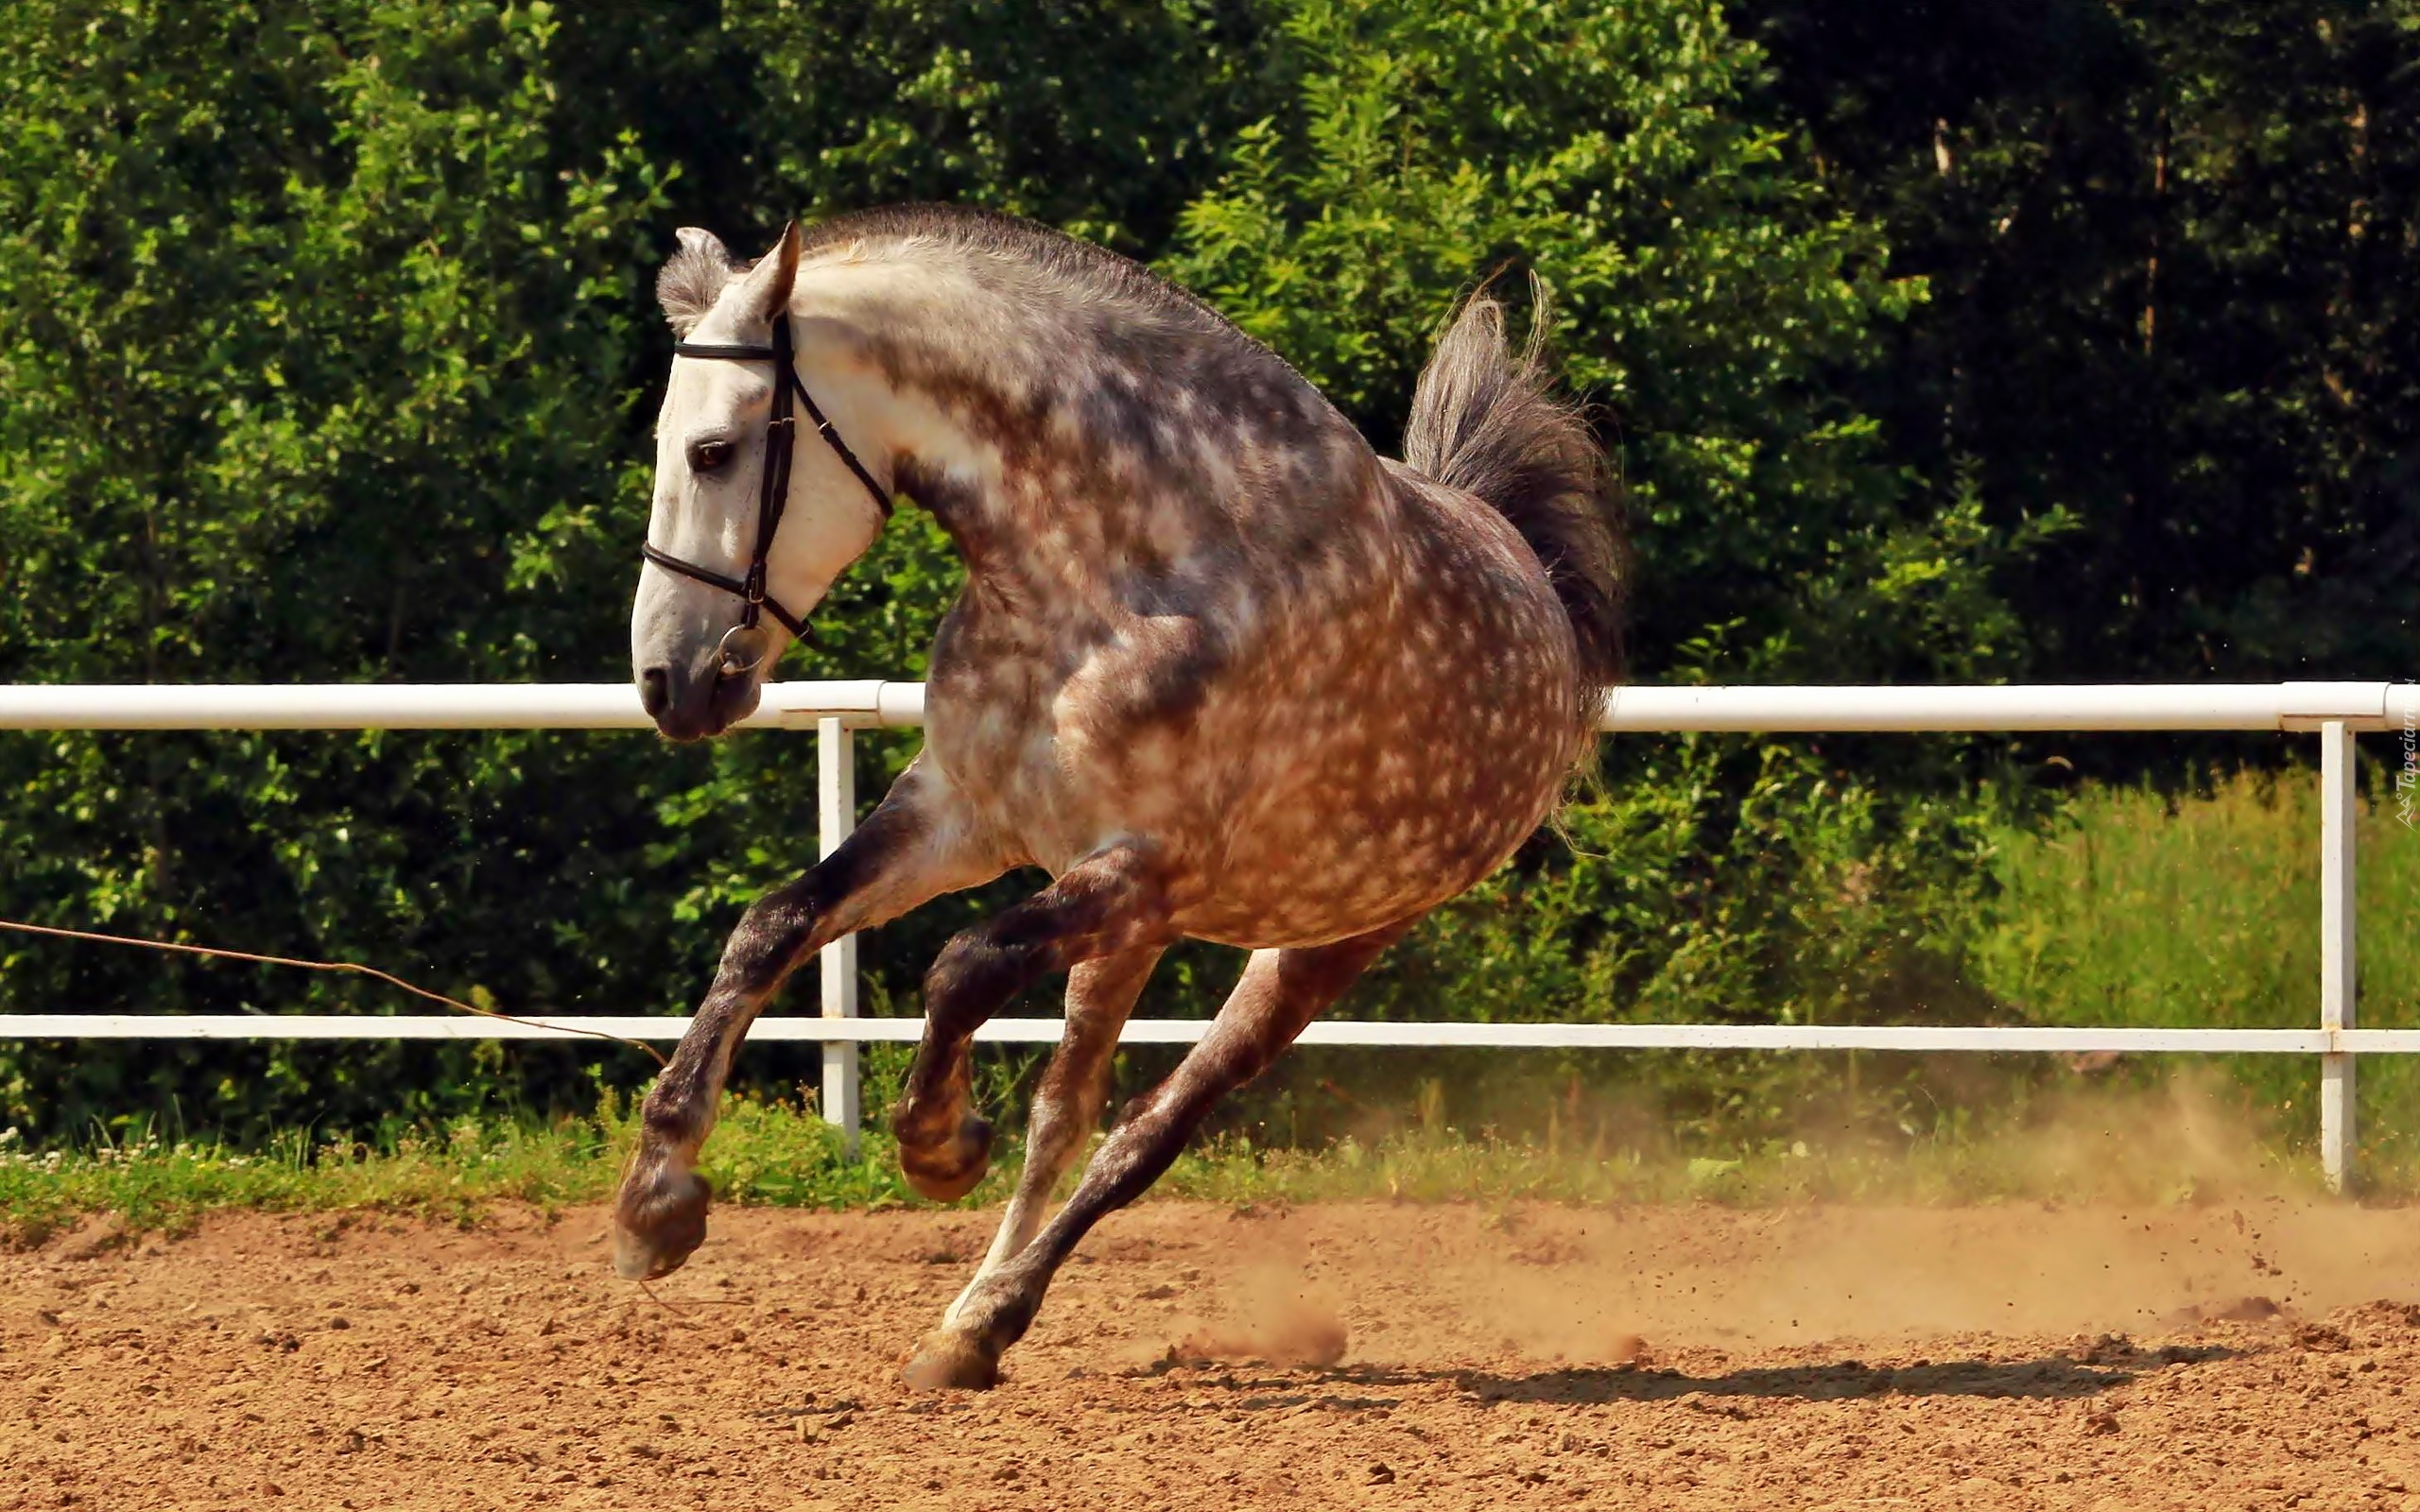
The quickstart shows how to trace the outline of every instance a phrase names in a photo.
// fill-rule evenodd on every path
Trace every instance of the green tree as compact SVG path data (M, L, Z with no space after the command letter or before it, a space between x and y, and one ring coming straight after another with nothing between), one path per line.
M1382 439L1394 434L1429 339L1459 292L1512 269L1534 272L1553 297L1553 331L1571 384L1596 406L1622 473L1638 554L1635 653L1645 681L1987 680L2014 663L2023 641L1992 575L2034 546L2041 526L1996 527L1957 478L1926 488L1893 464L1872 418L1842 398L1840 375L1870 369L1926 292L1921 281L1892 278L1880 227L1841 201L1771 100L1766 58L1702 0L1617 7L1516 0L1449 6L1367 0L1296 0L1284 26L1302 82L1287 108L1240 134L1227 177L1185 214L1184 248L1166 266L1283 352ZM1438 916L1383 971L1369 1000L1384 1011L1484 1018L1851 1018L1971 1009L1952 988L1955 912L1972 894L1976 807L1956 746L1695 739L1614 742L1603 780L1510 870ZM1682 1075L1687 1097L1708 1107L1750 1096L1736 1060Z
M558 97L542 66L557 25L547 6L68 4L12 8L0 56L13 82L0 112L0 676L18 681L504 679L598 675L620 621L596 558L558 550L560 518L628 498L629 359L663 179L620 143L567 157L550 130ZM646 906L653 818L629 771L638 742L523 737L144 736L0 742L0 904L9 916L390 963L454 989L548 996L614 980L613 925ZM348 1119L470 1074L469 1057L390 1047L342 1052L188 1047L137 1054L0 1050L0 1117L60 1120L184 1097L195 1118L243 1117L308 1084L315 1112ZM367 1006L386 1000L357 985L11 940L0 945L0 987L12 1004L104 1007ZM668 942L661 926L639 932L638 974L663 977Z
M2041 0L2013 17L1908 1L1858 10L1688 0L1191 0L1010 9L977 0L547 6L475 0L256 0L201 10L130 0L34 0L0 22L0 677L14 680L620 679L654 397L669 350L647 289L676 224L710 224L744 249L790 216L908 197L956 199L1034 215L1156 263L1267 338L1390 447L1436 323L1461 289L1533 270L1552 293L1562 359L1619 458L1638 556L1635 661L1647 680L1966 681L2015 670L2175 677L2180 656L2223 670L2366 669L2410 635L2411 123L2409 7L2265 10ZM812 859L812 767L800 742L757 736L677 751L642 735L299 735L0 740L0 914L369 961L513 1007L638 1012L686 1005L741 902ZM1612 744L1603 782L1501 878L1440 918L1359 1002L1390 1013L1857 1016L1946 1011L1988 746L1708 739ZM489 1097L585 1101L592 1067L635 1081L635 1059L579 1049L0 1047L0 1118L50 1128L177 1101L196 1123L361 1122ZM23 1007L372 1010L390 1001L365 986L0 939L0 1000ZM915 675L958 569L939 533L910 517L844 582L787 676ZM878 988L904 1006L933 948L981 899L934 908L868 942ZM1225 988L1224 960L1182 953L1154 1010L1201 1008ZM1777 1082L1690 1081L1709 1113L1773 1095ZM778 1080L810 1057L760 1050L750 1069ZM910 742L876 742L873 791Z
M1251 16L1205 6L1062 8L1038 26L985 6L588 6L268 1L211 9L59 0L0 14L0 58L17 82L0 107L0 679L34 681L619 679L647 483L647 427L670 345L648 290L677 223L768 236L785 216L911 195L973 200L1055 219L1149 252L1250 96ZM563 1011L674 1010L693 998L740 902L813 858L813 768L800 743L767 737L673 751L646 736L522 735L18 737L0 743L0 915L309 955L366 959L457 994ZM586 1049L0 1046L0 1119L50 1129L174 1108L198 1124L355 1123L503 1096L586 1104ZM395 1005L376 987L0 937L0 1001L43 1009L375 1009ZM831 632L789 675L915 675L957 566L922 523L893 532L821 617ZM961 907L874 941L876 973L908 985ZM776 1079L812 1056L752 1057ZM635 1080L636 1058L609 1051L614 1075Z
M1964 466L1996 523L2063 512L2077 527L2004 578L2036 643L2036 675L2072 680L2399 676L2420 637L2420 294L2412 275L2420 205L2420 20L2408 3L2156 3L2044 0L1991 8L1907 0L1849 8L1749 0L1739 25L1773 47L1783 94L1805 118L1843 198L1890 227L1895 270L1927 279L1935 297L1893 333L1891 361L1853 380L1899 456L1932 478Z
M1874 421L1835 396L1832 375L1874 362L1882 334L1923 299L1922 283L1890 280L1879 229L1828 194L1767 100L1763 54L1728 33L1718 7L1690 1L1615 8L1505 1L1463 7L1304 0L1284 26L1302 84L1286 110L1241 133L1226 178L1185 214L1184 249L1165 266L1283 352L1382 440L1396 433L1430 335L1460 292L1512 267L1536 271L1555 297L1558 343L1571 384L1598 408L1619 458L1641 564L1636 609L1641 663L1660 677L1711 655L1725 677L1840 680L1986 677L2007 662L2016 629L1991 593L1986 571L2017 545L1951 490L1911 490L1876 443Z

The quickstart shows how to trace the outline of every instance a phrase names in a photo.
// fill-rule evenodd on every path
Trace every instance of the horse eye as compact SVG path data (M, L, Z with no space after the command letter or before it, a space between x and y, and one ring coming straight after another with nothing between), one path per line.
M689 449L689 460L693 472L709 472L718 470L730 461L735 452L734 444L721 440L709 440L694 443Z

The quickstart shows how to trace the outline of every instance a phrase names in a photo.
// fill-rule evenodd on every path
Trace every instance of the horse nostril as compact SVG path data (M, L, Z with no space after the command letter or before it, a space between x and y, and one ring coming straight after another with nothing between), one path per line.
M661 666L645 668L640 677L640 695L643 710L651 718L661 717L670 705L668 668Z

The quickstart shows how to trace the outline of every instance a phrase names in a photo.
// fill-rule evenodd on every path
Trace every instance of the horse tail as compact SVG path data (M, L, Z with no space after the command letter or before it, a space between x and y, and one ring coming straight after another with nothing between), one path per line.
M1522 535L1545 569L1573 630L1588 708L1623 675L1622 614L1626 584L1624 551L1609 465L1576 405L1554 395L1544 357L1547 310L1544 290L1534 283L1531 335L1516 354L1506 343L1503 307L1484 290L1471 296L1449 322L1416 387L1405 438L1406 463L1438 482L1472 493L1498 511Z

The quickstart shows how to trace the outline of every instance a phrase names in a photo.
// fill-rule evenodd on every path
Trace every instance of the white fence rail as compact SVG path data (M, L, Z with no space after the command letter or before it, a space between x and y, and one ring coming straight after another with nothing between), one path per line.
M2275 730L2317 733L2322 754L2319 1025L2312 1029L1372 1022L1325 1019L1309 1026L1300 1042L1317 1045L1530 1048L2293 1054L2320 1058L2323 1166L2340 1189L2351 1175L2356 1055L2420 1053L2420 1030L2355 1029L2354 834L2357 734L2420 728L2420 686L2377 682L2303 682L2261 685L1623 688L1607 702L1607 731L1919 732ZM642 730L651 725L626 684L0 687L0 730ZM542 1017L527 1024L453 1016L0 1014L0 1039L538 1039L597 1031L633 1039L679 1039L685 1017ZM828 855L855 820L854 730L922 726L922 684L868 680L769 684L745 728L816 729L819 736L821 850ZM855 938L823 952L821 1015L760 1018L752 1038L822 1043L825 1116L852 1129L857 1119L856 1044L916 1039L918 1020L858 1018ZM991 1042L1055 1042L1058 1019L997 1019L977 1036ZM1127 1024L1124 1043L1186 1043L1201 1036L1200 1021L1137 1020Z

